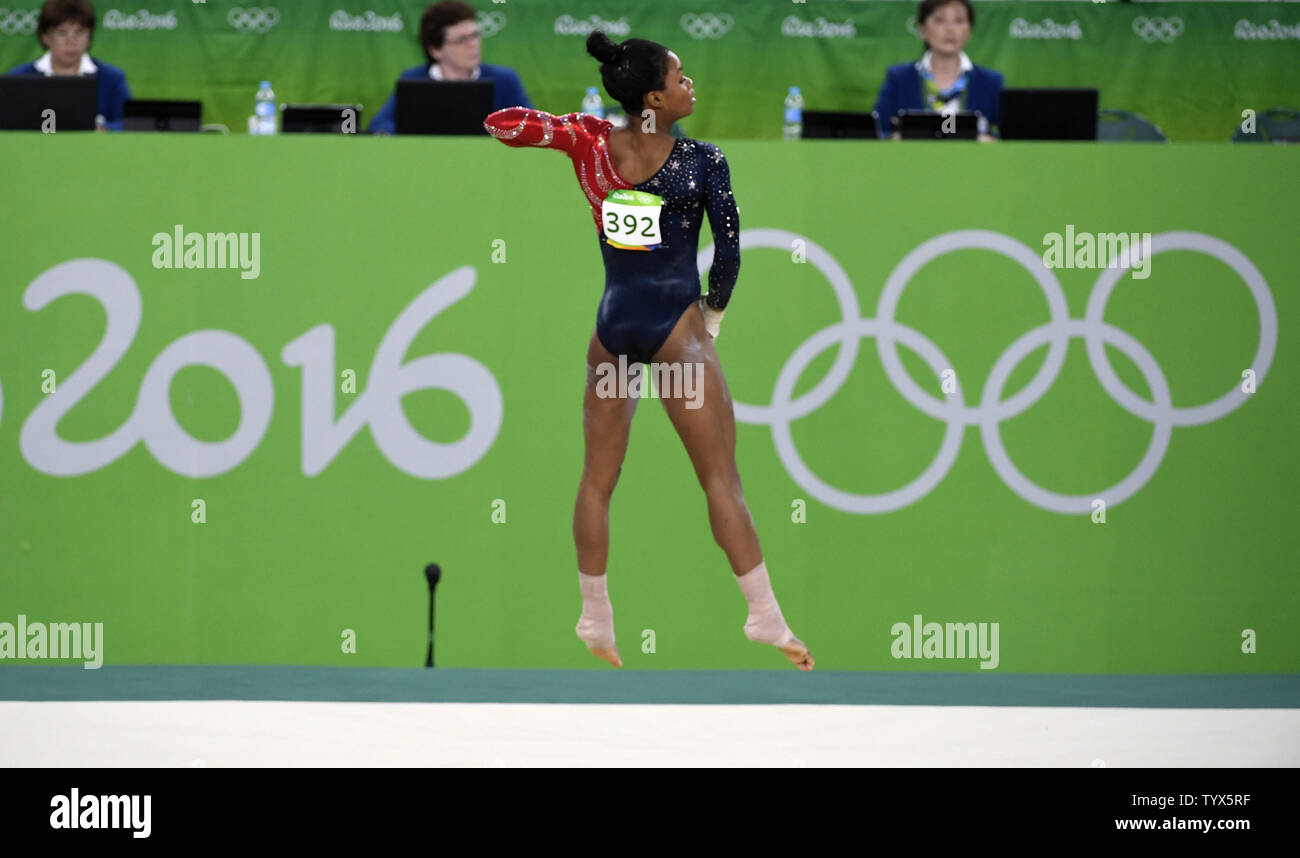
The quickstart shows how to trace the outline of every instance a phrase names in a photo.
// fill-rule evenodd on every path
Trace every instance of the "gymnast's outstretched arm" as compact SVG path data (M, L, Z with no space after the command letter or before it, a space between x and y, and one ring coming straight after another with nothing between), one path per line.
M512 107L496 111L485 118L484 127L491 135L507 145L514 147L533 146L558 149L572 156L579 151L579 146L589 146L596 129L592 126L603 121L583 113L571 113L563 115L553 115L542 111L520 107Z

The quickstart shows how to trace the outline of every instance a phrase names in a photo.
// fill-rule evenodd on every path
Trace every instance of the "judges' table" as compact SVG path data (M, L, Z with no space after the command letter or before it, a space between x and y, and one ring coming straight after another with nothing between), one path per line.
M696 85L697 111L684 125L688 133L705 138L778 138L782 132L783 105L789 86L801 86L807 109L870 111L889 65L918 59L924 47L916 32L916 1L817 0L813 3L671 0L653 2L528 0L516 3L479 3L483 61L516 69L533 104L556 113L579 109L587 87L601 85L598 66L585 50L585 37L598 26L618 40L635 37L659 41L676 51ZM1171 140L1227 141L1247 111L1300 106L1300 19L1292 5L1266 2L1172 2L1133 4L1020 0L979 4L967 53L976 64L1002 72L1009 87L1097 87L1102 107L1136 111L1161 127ZM163 4L146 0L100 2L92 54L124 70L136 99L200 99L206 121L243 133L261 80L270 80L280 103L361 103L368 123L388 98L401 71L427 61L419 43L419 22L428 0L388 0L357 7L290 0L254 6L240 0ZM37 8L0 9L0 71L35 60L43 50L36 41Z

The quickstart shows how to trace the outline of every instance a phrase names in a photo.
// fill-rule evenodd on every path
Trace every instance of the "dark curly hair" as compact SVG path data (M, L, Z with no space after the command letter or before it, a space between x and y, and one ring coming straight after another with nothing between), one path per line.
M467 20L475 20L477 13L473 7L459 0L444 0L429 6L421 16L419 28L421 43L427 55L430 48L441 49L444 44L446 28Z
M42 6L38 21L37 32L38 39L65 22L73 21L89 31L89 36L93 38L96 14L92 5L88 0L47 0Z
M601 62L602 81L608 94L618 102L629 116L639 115L644 107L644 95L648 92L665 89L668 69L668 49L660 43L634 37L616 45L603 31L595 30L588 37L586 47L588 53Z

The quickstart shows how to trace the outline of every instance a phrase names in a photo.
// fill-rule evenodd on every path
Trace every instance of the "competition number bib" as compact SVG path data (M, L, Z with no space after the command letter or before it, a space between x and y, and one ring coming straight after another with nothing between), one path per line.
M619 249L647 251L657 248L661 244L660 222L663 200L660 196L640 191L619 189L611 192L602 203L602 224L608 244Z

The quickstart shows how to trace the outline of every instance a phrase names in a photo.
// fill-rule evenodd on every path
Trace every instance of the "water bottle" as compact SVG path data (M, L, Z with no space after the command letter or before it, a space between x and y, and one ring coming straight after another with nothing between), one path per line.
M600 118L604 117L603 103L599 95L597 87L589 86L582 103L582 112L586 114Z
M256 97L255 110L255 120L253 133L260 135L273 135L277 133L277 123L278 113L275 101L275 96L269 81L262 81Z
M790 87L784 105L784 140L797 140L801 138L802 130L802 111L803 101L799 87Z

